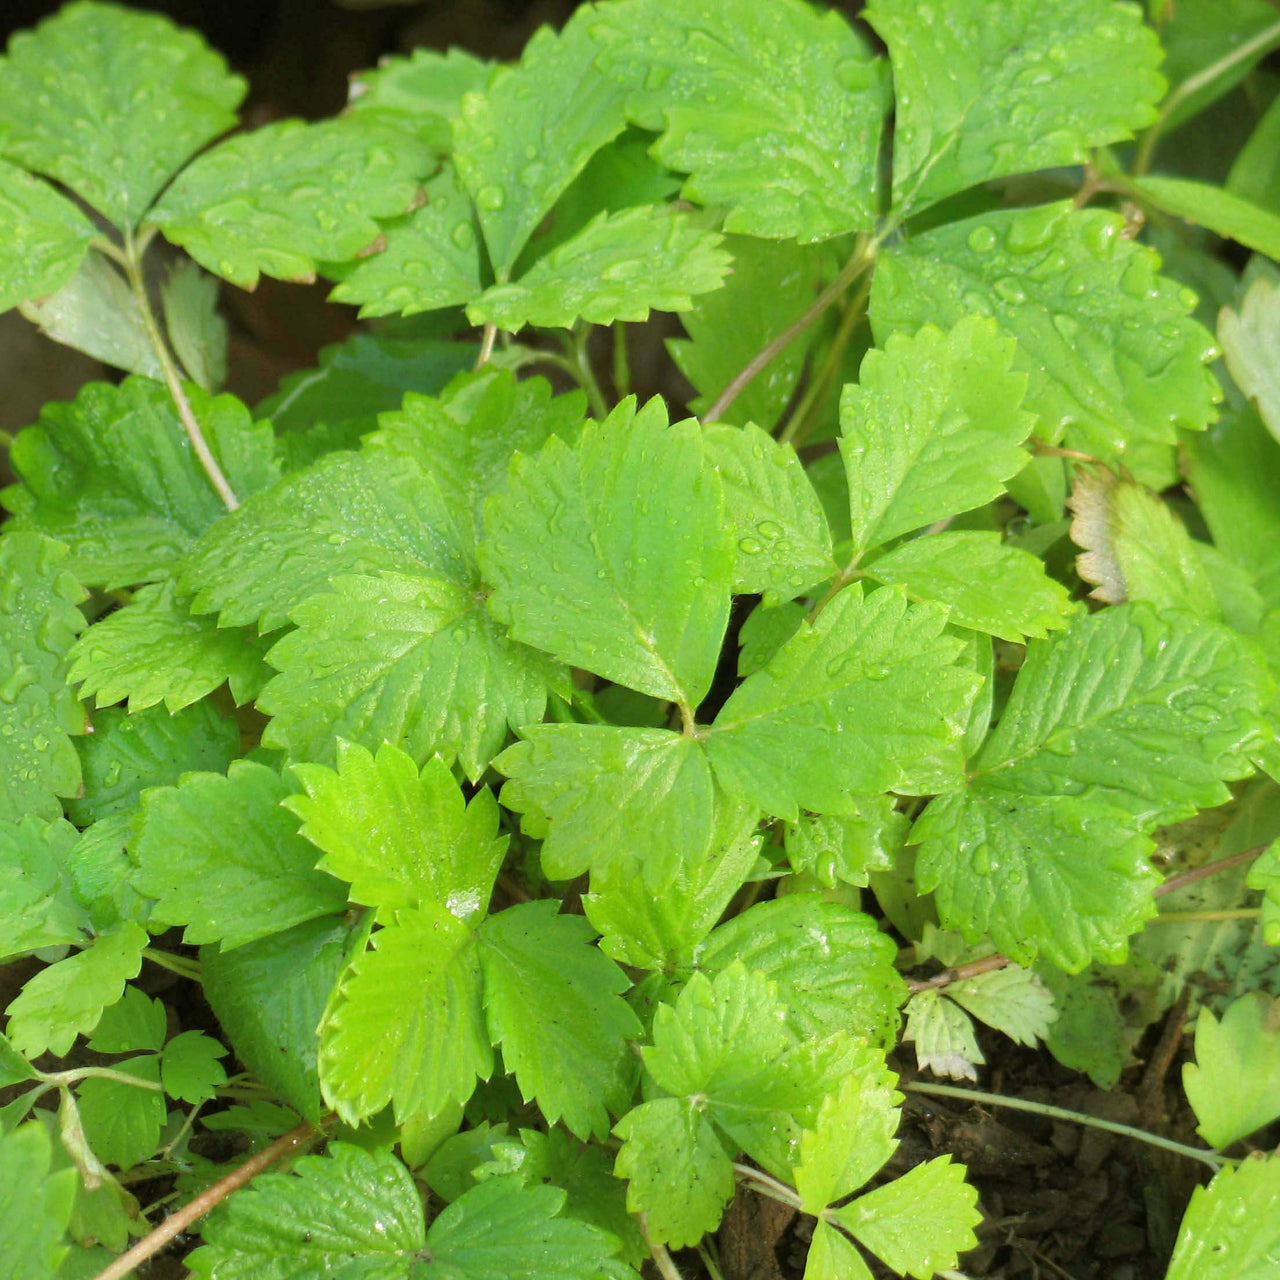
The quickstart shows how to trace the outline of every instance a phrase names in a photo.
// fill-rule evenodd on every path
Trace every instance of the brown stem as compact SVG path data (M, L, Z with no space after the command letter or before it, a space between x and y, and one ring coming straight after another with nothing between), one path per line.
M95 1280L121 1280L138 1266L153 1256L165 1245L214 1208L229 1195L301 1145L315 1137L319 1132L309 1121L305 1121L214 1184L166 1219L130 1249L98 1274Z
M1160 897L1173 892L1223 871L1252 862L1270 847L1270 841L1250 848L1240 853L1205 864L1169 878L1154 890L1154 897Z
M995 953L976 960L945 970L931 978L923 980L908 980L907 986L912 993L939 988L961 981L1004 968L1012 962L1010 958L1000 953Z

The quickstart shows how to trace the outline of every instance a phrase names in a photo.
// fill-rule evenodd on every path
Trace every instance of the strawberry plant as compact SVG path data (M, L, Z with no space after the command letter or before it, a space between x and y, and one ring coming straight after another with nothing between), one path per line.
M177 1236L190 1274L210 1280L538 1280L721 1273L714 1235L736 1194L768 1195L808 1215L807 1280L959 1276L984 1227L978 1189L947 1151L907 1159L897 1149L904 1090L1068 1114L929 1078L977 1081L986 1043L1038 1046L1109 1088L1158 1018L1195 1032L1183 1079L1199 1136L1110 1127L1209 1166L1178 1233L1169 1280L1271 1275L1280 1264L1280 969L1280 379L1280 102L1259 61L1280 44L1280 16L1264 1L870 0L857 20L801 0L604 0L535 35L514 66L422 49L357 77L339 118L236 129L245 85L199 37L141 10L78 0L11 42L0 64L0 303L118 370L12 436L0 557L0 931L12 992L0 1045L0 1235L14 1280L139 1274ZM370 323L252 408L228 393L217 280L251 290L261 278L326 281ZM1254 109L1233 164L1210 175L1176 147L1248 76ZM652 311L680 313L654 395L632 363Z

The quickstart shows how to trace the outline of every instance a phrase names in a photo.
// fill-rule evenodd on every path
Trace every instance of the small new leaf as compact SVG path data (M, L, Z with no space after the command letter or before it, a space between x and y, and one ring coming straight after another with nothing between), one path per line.
M215 1039L199 1031L187 1031L176 1036L166 1044L160 1062L160 1077L166 1094L176 1099L194 1104L216 1097L217 1088L226 1082L226 1072L218 1060L227 1056L228 1050Z

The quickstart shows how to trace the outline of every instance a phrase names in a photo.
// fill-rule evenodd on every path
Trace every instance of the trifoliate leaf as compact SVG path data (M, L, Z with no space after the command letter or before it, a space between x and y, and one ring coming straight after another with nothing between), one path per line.
M705 737L707 753L723 787L792 822L801 808L840 813L850 793L938 791L960 778L959 722L977 686L973 676L953 664L960 644L943 633L946 613L931 606L909 604L897 591L880 590L865 598L858 583L837 594L812 626L806 625L782 647L768 665L736 688Z
M30 1060L49 1050L61 1058L69 1051L77 1036L93 1031L104 1009L121 998L126 982L138 975L148 935L138 924L128 921L97 937L89 947L43 969L28 980L21 993L9 1004L7 1034L14 1047Z
M1142 176L1134 179L1134 186L1144 202L1164 212L1209 229L1216 234L1274 258L1280 257L1280 216L1219 186L1175 178Z
M617 1259L618 1241L612 1234L569 1217L559 1216L565 1204L565 1192L554 1186L524 1186L517 1178L492 1178L466 1192L441 1212L427 1233L425 1255L431 1260L415 1265L413 1280L490 1280L499 1276L515 1280L626 1280L636 1274Z
M1272 357L1280 328L1280 284L1261 275L1250 287L1238 312L1226 307L1219 316L1218 335L1229 371L1242 392L1252 401L1263 422L1274 437L1280 440L1280 377L1276 371Z
M172 715L161 706L130 714L117 707L95 712L92 732L78 740L86 797L67 801L67 812L72 821L82 826L133 809L143 788L175 784L182 773L201 770L223 772L240 751L240 730L234 719L225 718L208 703L201 702Z
M907 1022L903 1040L914 1044L919 1071L929 1071L939 1076L977 1081L976 1065L986 1061L976 1038L973 1022L967 1012L937 990L923 990L912 995L905 1008Z
M148 221L210 271L245 289L255 288L261 274L292 281L312 282L319 262L336 262L356 257L380 237L379 219L405 214L419 199L419 180L435 167L429 150L414 144L397 130L343 118L310 124L288 119L236 135L200 156L177 177L148 215Z
M1029 637L1044 638L1049 630L1064 627L1075 608L1067 589L1048 575L1041 559L1003 541L999 532L945 531L907 541L868 564L864 574L891 586L900 586L911 600L935 602L949 607L951 623L1018 643Z
M737 536L733 591L741 594L764 593L767 606L799 595L804 588L831 577L836 570L826 518L819 499L791 445L777 443L766 432L750 423L744 428L714 425L705 431L707 457L720 475L726 510Z
M892 870L895 855L904 842L909 823L905 815L896 810L892 795L850 797L849 812L836 815L802 814L796 822L786 824L785 845L788 861L794 871L810 874L825 888L831 889L843 884L861 887L866 886L870 872L886 872Z
M477 945L472 931L442 906L427 904L399 912L392 923L372 934L372 948L354 959L340 980L321 1026L319 1069L325 1101L350 1124L375 1114L392 1101L398 1121L423 1110L434 1115L451 1101L467 1101L478 1077L488 1079L494 1065L482 1002L482 980Z
M138 302L120 270L101 253L92 253L83 260L75 274L57 292L46 298L20 304L20 312L50 338L121 370L159 380L164 376Z
M165 1092L173 1098L193 1104L213 1098L218 1087L227 1081L226 1071L218 1060L227 1056L228 1051L221 1043L199 1031L187 1031L176 1036L166 1044L160 1062L160 1070Z
M0 769L6 781L0 789L0 821L17 822L28 816L55 821L63 808L56 797L76 795L81 783L79 758L69 735L85 732L85 716L66 681L65 656L85 621L76 607L85 591L65 568L66 548L37 534L7 532L0 540Z
M503 860L507 840L497 836L498 810L492 792L480 789L468 805L449 768L436 756L419 771L412 758L388 742L380 746L376 758L361 746L339 744L337 772L319 765L298 765L293 772L308 794L291 796L285 806L303 820L299 833L324 851L316 866L350 885L351 900L377 909L379 920L389 921L399 909L427 903L443 907L464 923L475 924L484 918L495 878Z
M203 146L236 124L235 110L246 92L245 80L228 72L223 58L208 48L198 34L175 27L168 18L104 3L70 4L33 31L19 33L9 44L8 57L0 61L0 152L24 166L57 179L121 229L132 228L175 172Z
M837 1228L820 1219L817 1223L807 1256L803 1280L875 1280L858 1247Z
M1263 903L1261 920L1266 944L1280 947L1280 840L1273 842L1265 852L1249 868L1246 881L1249 888L1263 891L1265 895Z
M417 135L424 143L444 151L451 146L450 120L459 113L462 96L469 91L482 91L494 65L460 48L450 48L445 52L417 47L406 57L383 57L377 68L358 72L350 80L348 114L396 127Z
M5 1266L11 1280L46 1280L55 1273L69 1250L64 1241L79 1186L79 1173L70 1167L51 1174L53 1151L49 1131L42 1122L34 1121L0 1136L0 1235L6 1242Z
M982 505L1002 493L1004 482L1024 468L1027 454L1019 447L1034 426L1034 418L1019 408L1027 382L1022 374L1009 370L1017 349L990 321L975 317L961 321L949 334L927 324L912 339L891 335L883 351L870 351L862 364L859 383L845 386L840 405L842 437L840 443L850 490L853 549L858 554L936 520Z
M345 1143L330 1143L326 1156L304 1156L288 1174L268 1173L258 1176L242 1193L229 1199L225 1212L206 1219L201 1228L205 1244L185 1259L193 1274L208 1280L244 1280L272 1273L281 1280L304 1280L308 1277L327 1276L345 1280L407 1280L411 1259L422 1250L426 1239L421 1201L408 1170L387 1150L367 1150Z
M729 256L720 249L721 236L700 228L690 216L669 206L643 205L612 213L601 213L577 234L542 257L518 280L493 286L467 307L468 318L476 325L491 323L507 332L517 332L526 325L570 328L580 319L592 324L647 320L651 310L682 311L692 306L692 296L718 289L730 264Z
M330 588L295 606L291 616L298 625L270 650L267 659L281 671L263 690L258 705L274 717L264 733L264 743L287 750L293 758L331 760L337 739L350 739L372 748L385 741L401 741L417 761L437 753L460 762L469 779L478 779L508 736L509 727L539 721L545 708L548 687L567 692L564 669L544 654L513 641L485 611L478 583L385 574L378 576L344 576L333 579Z
M666 166L690 174L682 194L700 204L727 207L726 231L783 240L813 241L872 227L877 209L876 164L888 95L886 68L840 13L817 13L799 0L779 0L768 5L712 0L631 0L602 10L595 25L605 44L601 65L630 82L627 112L646 129L663 131L654 152Z
M65 865L69 850L78 838L73 826L59 818L48 823L29 815L17 821L0 821L0 959L45 947L83 942L90 921L73 893Z
M1262 690L1255 661L1226 629L1130 604L1079 618L1051 641L1033 643L1001 721L970 766L967 789L935 800L916 825L918 883L923 891L935 891L942 922L973 941L988 931L997 947L1025 965L1038 951L1067 971L1079 970L1091 958L1122 960L1127 939L1153 912L1147 831L1228 799L1226 781L1247 775L1259 731L1256 713Z
M130 851L137 865L134 881L139 892L156 899L151 918L159 925L185 926L184 940L189 943L221 942L226 950L267 936L303 921L345 910L347 894L339 883L315 868L315 849L297 833L297 820L280 805L294 788L273 769L254 761L236 760L227 774L189 773L175 786L153 789L144 794Z
M558 903L540 901L515 906L489 918L479 931L481 969L484 975L486 1013L491 1037L501 1048L504 1062L528 1100L535 1100L548 1123L561 1122L580 1138L606 1135L610 1126L609 1114L624 1111L635 1089L635 1059L627 1041L641 1038L641 1024L621 996L631 984L624 973L591 943L595 932L583 917L558 914Z
M893 963L897 952L888 936L879 930L871 917L844 905L825 901L817 894L794 894L756 905L718 927L697 953L699 969L713 975L737 960L777 984L778 996L787 1008L788 1023L803 1038L818 1038L844 1029L864 1040L887 1047L894 1043L898 1028L897 1010L906 996L905 986Z
M160 286L166 327L171 344L189 377L206 390L216 390L225 382L227 367L228 323L218 312L219 285L217 279L201 271L195 263L183 259L169 273Z
M928 1280L938 1272L955 1267L959 1254L978 1245L974 1229L983 1218L977 1207L978 1189L964 1181L966 1169L945 1155L916 1166L904 1176L866 1194L847 1205L832 1211L832 1217L862 1244L897 1273Z
M146 1055L111 1064L113 1070L135 1077L153 1087L145 1088L109 1079L91 1078L80 1084L77 1091L78 1107L86 1138L95 1155L104 1162L127 1170L157 1151L166 1115L164 1093L159 1089L161 1072L158 1057Z
M1166 1280L1264 1280L1280 1256L1280 1156L1257 1153L1245 1159L1237 1168L1222 1168L1207 1187L1195 1188L1180 1228Z
M130 985L125 990L123 998L105 1010L87 1043L89 1048L100 1053L117 1053L147 1051L159 1052L163 1046L166 1034L167 1018L163 1003Z
M1158 41L1136 8L1106 0L1070 0L1050 6L1027 0L993 6L984 0L966 0L922 7L911 0L874 0L864 16L889 47L894 76L896 124L894 135L893 198L898 210L917 209L961 190L1009 174L1082 163L1094 147L1131 138L1136 130L1152 123L1166 84L1157 71L1162 55Z
M699 1104L693 1099L666 1097L642 1103L624 1116L613 1131L624 1140L615 1165L615 1176L627 1178L627 1206L632 1213L643 1213L650 1238L677 1248L695 1244L707 1233L715 1229L736 1188L731 1158Z
M343 921L329 917L308 921L226 953L216 946L201 949L202 989L237 1057L259 1080L307 1119L318 1121L322 1110L317 1065L317 1030L329 996L336 985L344 960L347 929Z
M1181 521L1161 499L1140 485L1123 480L1107 470L1079 471L1074 479L1070 503L1073 514L1070 537L1084 551L1076 560L1080 578L1096 585L1090 596L1114 605L1131 599L1148 602L1158 608L1182 608L1204 618L1217 619L1219 614L1213 583L1202 558Z
M897 1076L886 1067L882 1052L871 1049L860 1050L855 1070L842 1081L839 1092L823 1099L813 1126L805 1131L800 1140L800 1160L795 1169L796 1188L807 1212L817 1215L827 1206L847 1196L867 1181L892 1155L898 1144L894 1136L899 1124L902 1095L896 1091Z
M384 226L385 248L348 264L326 266L325 273L338 282L329 297L334 301L360 305L360 319L393 314L406 315L470 302L482 293L481 265L470 198L461 187L451 166L446 165L425 187L425 204Z
M72 550L68 566L86 585L113 588L169 576L181 555L209 525L227 512L192 450L191 443L164 385L136 376L117 386L90 382L73 402L46 404L39 423L20 432L10 454L20 483L3 492L4 503L14 515L9 528L40 530L67 543ZM268 425L255 423L242 403L230 396L210 397L195 387L187 388L192 407L208 445L236 495L242 499L273 482L278 472Z
M31 298L40 298L58 291L74 276L95 233L93 225L74 204L57 193L50 185L0 160L0 313Z
M704 459L700 430L693 420L668 427L665 408L656 397L637 413L633 400L624 401L603 424L587 426L574 449L553 437L536 456L515 458L509 488L486 506L487 539L480 547L481 566L493 589L488 605L516 638L643 693L696 706L711 685L728 616L734 544L724 525L719 480Z
M127 605L96 621L71 649L68 682L81 682L81 697L95 697L99 707L127 699L130 712L136 713L161 703L173 714L198 701L226 682L235 701L241 705L256 696L271 673L263 660L268 643L245 628L219 628L213 618L190 615L186 602L177 597L173 583L168 581L141 588Z
M1057 1016L1053 995L1035 972L1017 965L1010 966L947 985L946 994L983 1022L1025 1046L1034 1046L1037 1040L1045 1038Z
M1004 332L1018 340L1012 368L1029 376L1025 408L1041 417L1043 434L1053 440L1061 436L1086 451L1107 457L1120 454L1131 441L1174 442L1177 427L1200 430L1212 419L1221 388L1203 365L1216 353L1211 335L1188 316L1196 300L1186 288L1156 273L1160 258L1151 250L1123 237L1120 215L1061 203L998 211L928 231L879 256L871 298L872 325L879 342L895 331L915 332L927 322L948 326L972 314L994 317Z
M1199 1122L1197 1131L1211 1147L1222 1149L1280 1118L1280 1003L1264 991L1253 991L1232 1002L1219 1022L1208 1008L1201 1008L1195 1034L1196 1062L1183 1065L1183 1086Z
M533 454L555 435L572 443L583 420L586 401L581 391L553 396L550 385L542 378L515 379L509 372L488 367L468 377L456 379L437 396L409 394L396 399L395 411L380 414L377 432L368 439L366 451L410 456L437 479L443 497L463 534L477 540L482 524L482 511L486 498L507 488L513 453Z
M559 33L543 28L528 42L517 65L495 72L484 93L467 93L453 122L455 165L476 206L496 278L505 283L525 244L555 202L600 147L622 131L624 88L596 68L601 46L591 33L597 16L594 9L576 13Z
M666 345L674 361L701 394L689 402L691 411L701 415L756 353L774 339L812 303L821 270L820 251L788 241L769 241L746 236L727 237L723 245L733 259L731 271L720 289L701 296L680 317L688 339L669 339ZM732 421L756 423L767 431L773 428L795 392L816 329L811 326L790 343L746 386L732 404Z

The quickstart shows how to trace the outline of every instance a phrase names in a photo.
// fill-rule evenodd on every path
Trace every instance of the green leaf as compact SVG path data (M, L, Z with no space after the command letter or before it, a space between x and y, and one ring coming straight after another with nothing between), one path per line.
M211 773L187 773L176 786L153 789L144 794L130 851L137 865L134 881L139 892L156 899L151 918L159 925L184 925L186 943L220 942L228 950L314 918L346 909L346 893L338 883L314 868L315 849L297 833L297 821L280 804L294 788L269 766L247 760L233 761L226 777Z
M210 271L245 289L255 288L261 275L302 282L314 281L318 264L354 258L376 242L381 232L376 219L406 214L419 199L419 180L434 168L430 153L395 130L350 119L334 119L311 124L285 119L233 137L201 155L175 179L148 215L148 221Z
M476 206L497 281L506 282L521 250L548 211L598 149L621 132L625 124L622 103L624 89L595 67L601 48L591 30L597 15L592 9L574 15L559 33L541 28L525 46L519 64L495 72L485 92L466 94L453 124L455 165Z
M469 319L476 325L492 323L506 332L517 332L526 325L570 328L580 319L592 324L647 320L651 310L682 311L692 306L692 296L718 289L729 267L730 257L720 249L721 236L699 227L694 219L668 205L642 205L614 213L602 212L576 235L552 250L516 281L494 285L466 308Z
M965 790L935 800L918 822L913 837L922 846L917 869L921 891L934 891L943 925L959 929L970 942L989 931L996 946L1024 965L1039 951L1068 972L1081 969L1090 957L1122 960L1127 936L1152 914L1149 830L1227 800L1226 782L1251 772L1248 756L1258 742L1259 671L1232 633L1211 624L1162 617L1143 605L1124 605L1077 619L1052 641L1033 643L1000 722L971 765Z
M938 1272L955 1267L959 1254L978 1245L974 1229L982 1219L977 1207L978 1189L964 1181L965 1169L944 1155L920 1164L900 1178L862 1196L831 1214L838 1223L896 1272L928 1280Z
M637 413L633 400L624 401L603 424L587 426L574 450L553 437L536 456L515 458L509 488L486 507L487 539L480 548L481 567L493 588L488 605L516 638L641 692L695 706L711 685L727 620L733 559L732 541L724 525L718 479L704 461L700 431L693 420L668 427L665 408L656 397Z
M794 871L811 875L825 888L832 889L841 884L864 887L871 872L892 870L895 855L904 842L909 822L905 815L896 810L892 795L855 797L848 806L852 812L836 815L801 815L797 822L787 824L784 837L788 862Z
M192 451L190 441L164 385L135 376L118 386L90 382L73 402L46 404L39 423L20 432L10 454L20 483L2 492L5 505L15 514L8 528L40 530L67 543L72 550L68 566L86 585L116 588L171 575L179 558L204 530L227 512ZM213 453L233 490L242 499L271 483L278 475L268 425L254 424L245 406L231 395L212 398L195 387L188 387L192 408Z
M486 1080L493 1070L493 1056L484 1017L478 948L472 931L442 906L425 904L399 912L392 923L373 934L372 948L356 957L341 978L322 1023L319 1068L325 1102L350 1123L375 1114L392 1101L398 1123L422 1110L434 1115L451 1101L467 1101L478 1077Z
M407 1169L389 1151L370 1151L345 1143L331 1143L325 1156L306 1156L297 1161L289 1174L269 1173L258 1176L242 1194L229 1198L225 1212L207 1218L201 1227L205 1244L185 1259L193 1274L208 1280L249 1280L269 1274L281 1280L303 1280L324 1275L337 1280L406 1280L410 1259L422 1250L426 1240L421 1200Z
M170 343L190 378L206 390L216 390L225 381L227 369L228 324L216 309L220 290L217 279L201 271L195 263L182 259L168 274L160 286L166 328Z
M59 818L48 823L30 815L15 822L0 822L0 959L45 947L83 942L89 919L71 890L66 871L67 854L78 838L73 826Z
M720 475L726 510L738 535L733 590L742 594L763 593L768 607L796 596L805 588L830 577L835 571L830 534L823 508L792 446L775 442L766 432L750 423L744 428L712 425L704 434L707 457Z
M329 297L334 301L360 305L360 319L393 314L408 315L469 302L482 294L481 266L470 198L460 186L453 168L447 165L425 186L425 204L384 227L385 248L349 264L325 267L325 273L338 282Z
M74 276L51 297L19 305L22 315L53 340L122 370L161 381L164 372L152 346L137 300L119 269L100 253L92 253L83 260Z
M693 1245L718 1226L724 1209L736 1191L731 1158L701 1107L693 1099L665 1097L642 1103L623 1117L613 1131L624 1140L615 1165L615 1176L627 1178L627 1208L633 1213L643 1213L650 1238L677 1248Z
M105 1010L87 1043L89 1048L100 1053L117 1053L147 1051L159 1052L164 1045L167 1023L165 1008L160 1000L149 996L136 987L130 986L125 989L123 998Z
M7 1037L0 1035L0 1087L7 1087L37 1079L35 1068L24 1058L14 1050Z
M444 151L452 145L450 122L458 113L464 93L483 90L494 65L458 47L443 52L417 47L406 57L384 57L376 69L357 72L350 81L348 113L362 119L372 119L417 135L423 143Z
M80 1177L72 1167L51 1174L52 1140L44 1124L35 1120L6 1135L0 1133L0 1235L6 1242L6 1269L9 1280L49 1280L68 1252L63 1236L71 1217Z
M1105 1090L1115 1087L1130 1056L1129 1024L1120 1007L1120 1001L1131 1002L1135 985L1130 966L1092 965L1075 975L1067 975L1056 967L1042 962L1037 967L1037 973L1053 994L1058 1016L1047 1032L1046 1046L1059 1063L1073 1070L1086 1072L1097 1088Z
M1094 147L1131 138L1136 130L1152 123L1166 84L1157 71L1162 56L1159 43L1136 7L1105 0L1064 0L1049 6L1034 0L1013 0L994 9L980 0L962 0L924 9L909 0L873 0L864 16L890 48L896 99L893 168L893 202L900 211L919 208L961 190L1005 175L1082 163Z
M977 1081L976 1065L987 1061L977 1041L973 1021L967 1012L937 990L923 990L912 995L906 1006L907 1022L903 1040L914 1044L917 1064L920 1071L929 1071L938 1076Z
M175 172L203 146L236 124L236 109L247 90L243 78L229 73L221 56L210 50L196 33L176 28L166 17L101 3L80 3L68 5L33 31L19 33L10 43L8 57L0 61L0 148L10 159L65 184L121 229L133 228Z
M324 916L227 952L213 946L201 950L202 989L238 1059L266 1086L306 1118L318 1122L322 1109L317 1062L318 1044L316 1032L343 965L348 932L344 921Z
M1265 895L1262 907L1262 920L1265 942L1272 946L1280 946L1280 840L1273 842L1263 854L1249 868L1246 881L1249 888L1263 891Z
M871 56L870 46L839 13L819 14L798 0L778 0L768 5L710 0L634 0L602 11L597 27L606 43L601 64L632 85L627 112L646 129L663 131L654 153L668 167L691 174L683 189L684 197L705 205L727 206L724 230L774 239L813 241L872 226L877 210L876 169L879 144L889 97L885 64Z
M1053 995L1034 972L1017 965L1010 966L947 985L947 995L980 1020L1025 1046L1034 1047L1038 1038L1044 1040L1057 1016Z
M1263 991L1251 991L1228 1006L1220 1023L1207 1008L1201 1008L1195 1034L1196 1061L1183 1066L1183 1086L1199 1122L1197 1132L1214 1148L1223 1149L1280 1118L1280 1003Z
M837 1228L820 1219L817 1223L806 1260L804 1280L875 1280L856 1245Z
M235 719L224 718L210 703L200 703L173 714L159 706L131 714L119 707L98 711L93 718L93 731L78 740L86 797L66 802L68 818L81 826L133 809L143 788L175 784L182 773L201 770L215 772L224 771L240 752L240 731Z
M443 907L463 922L474 925L485 917L493 884L505 853L507 837L498 837L498 808L491 792L481 789L468 804L448 767L437 756L419 770L412 758L388 742L380 746L376 757L359 745L339 743L337 772L319 765L298 765L293 772L308 794L292 796L284 805L303 821L299 832L324 852L316 866L351 885L350 900L376 908L379 921L387 923L399 909L427 903Z
M812 303L821 268L820 252L791 242L730 236L723 242L732 259L732 269L719 290L700 296L680 317L688 339L667 339L666 347L678 367L700 393L688 406L701 416L750 359L777 336ZM810 326L788 345L745 387L732 405L732 421L755 423L766 430L772 429L789 403L799 380L817 328Z
M744 678L764 668L783 645L795 635L805 621L808 611L801 603L788 602L768 608L761 603L753 610L739 631L738 638L740 646L737 668L737 675Z
M803 1038L819 1038L843 1029L864 1040L889 1048L894 1043L898 1028L898 1008L906 997L905 986L893 963L897 952L888 936L879 930L871 917L844 905L825 901L818 895L804 892L757 904L716 928L698 952L699 969L713 976L736 960L775 983L791 1027Z
M888 585L901 586L910 599L948 605L952 623L1020 644L1027 637L1045 638L1049 630L1064 627L1076 608L1066 588L1047 575L1043 562L1027 552L1003 542L1000 533L975 531L945 531L903 543L866 566L865 574Z
M548 1124L560 1121L580 1138L607 1135L610 1114L624 1111L635 1089L635 1060L627 1041L641 1038L641 1024L621 996L631 984L624 973L591 943L595 932L583 917L558 914L558 903L541 900L513 907L487 919L479 931L480 961L485 983L485 1005L490 1034L527 1100L536 1100Z
M217 1088L227 1081L226 1071L217 1060L227 1056L228 1051L221 1043L199 1031L182 1032L166 1044L160 1063L161 1078L166 1093L173 1098L193 1104L209 1100L216 1096Z
M1158 608L1181 608L1212 621L1220 617L1213 584L1203 560L1181 521L1161 499L1138 484L1119 479L1114 473L1105 470L1081 471L1075 476L1070 503L1074 516L1070 536L1085 552L1077 558L1077 571L1085 581L1097 584L1090 596L1115 605L1131 599L1150 603Z
M706 749L721 785L781 817L794 821L800 808L841 813L851 793L937 791L960 779L960 720L975 690L974 677L953 664L960 644L942 633L947 615L933 606L911 605L896 591L880 590L865 598L858 583L839 593L811 626L806 625L782 647L766 667L743 682L729 698L706 737Z
M1246 1158L1238 1168L1222 1168L1207 1187L1195 1187L1180 1228L1166 1280L1264 1280L1275 1264L1280 1248L1280 1156L1273 1154L1269 1159L1259 1153Z
M1280 107L1273 101L1259 121L1250 137L1234 159L1226 184L1228 192L1259 207L1273 211L1280 210Z
M89 947L39 971L28 980L21 993L9 1005L7 1034L14 1047L30 1060L49 1050L59 1057L66 1055L77 1036L94 1030L105 1008L120 1000L127 981L137 976L148 937L145 930L129 920L98 936Z
M1023 469L1027 456L1020 446L1035 424L1033 416L1019 408L1027 382L1022 374L1010 371L1017 347L988 320L975 317L962 320L948 334L927 324L912 338L892 334L883 351L870 351L862 363L859 383L845 386L841 399L841 451L849 484L853 550L858 554L934 521L985 504L1002 493L1005 481Z
M866 1048L859 1053L855 1070L842 1081L838 1092L822 1100L814 1125L803 1133L800 1142L800 1159L795 1169L796 1188L806 1211L819 1216L826 1206L846 1197L872 1177L892 1156L898 1144L894 1136L900 1120L902 1095L896 1091L897 1076L886 1067L882 1053Z
M77 1100L85 1135L93 1152L105 1163L128 1169L151 1156L158 1149L166 1116L164 1093L107 1079L90 1078L82 1082L77 1089ZM160 1084L160 1061L153 1054L114 1063L112 1069L153 1085Z
M1204 227L1221 236L1274 258L1280 257L1280 216L1244 198L1218 186L1176 178L1143 176L1134 179L1134 186L1145 202L1164 212Z
M1218 334L1229 372L1242 392L1252 401L1263 422L1274 437L1280 440L1280 379L1275 370L1272 355L1280 326L1280 283L1260 275L1248 289L1238 313L1230 308L1224 308L1219 317Z
M161 703L173 714L197 702L226 682L236 703L243 704L257 696L270 673L263 660L268 643L243 628L219 628L213 618L190 615L185 602L178 598L171 580L141 588L127 605L97 620L70 650L69 683L81 682L80 696L95 697L99 707L127 699L129 710L136 713Z
M85 622L76 607L85 591L65 568L66 548L37 534L7 532L0 540L0 767L6 780L0 791L0 821L17 822L27 816L52 820L62 816L58 796L75 796L81 784L79 759L69 735L85 732L85 716L65 679L65 656Z
M565 1202L565 1192L554 1186L525 1186L511 1178L493 1178L468 1191L443 1210L428 1230L426 1251L430 1261L416 1265L413 1280L492 1280L498 1276L515 1280L625 1280L636 1273L615 1259L619 1243L612 1234L560 1214Z
M1204 364L1216 354L1211 335L1187 316L1196 299L1188 289L1156 273L1160 260L1154 252L1122 236L1123 218L1105 210L1074 210L1068 201L1030 208L997 211L928 231L879 256L871 298L871 316L877 341L897 331L915 332L927 322L948 326L971 314L995 317L1004 332L1018 341L1012 368L1029 376L1025 408L1042 419L1041 433L1052 440L1061 436L1088 452L1109 457L1140 441L1174 442L1177 427L1200 430L1210 421L1222 391Z
M0 313L30 298L40 298L58 291L74 276L95 233L93 225L77 207L44 182L0 160Z
M74 897L88 911L92 927L101 931L127 918L144 925L151 906L131 886L133 867L125 851L132 824L132 813L121 813L86 828L66 855L66 872Z

